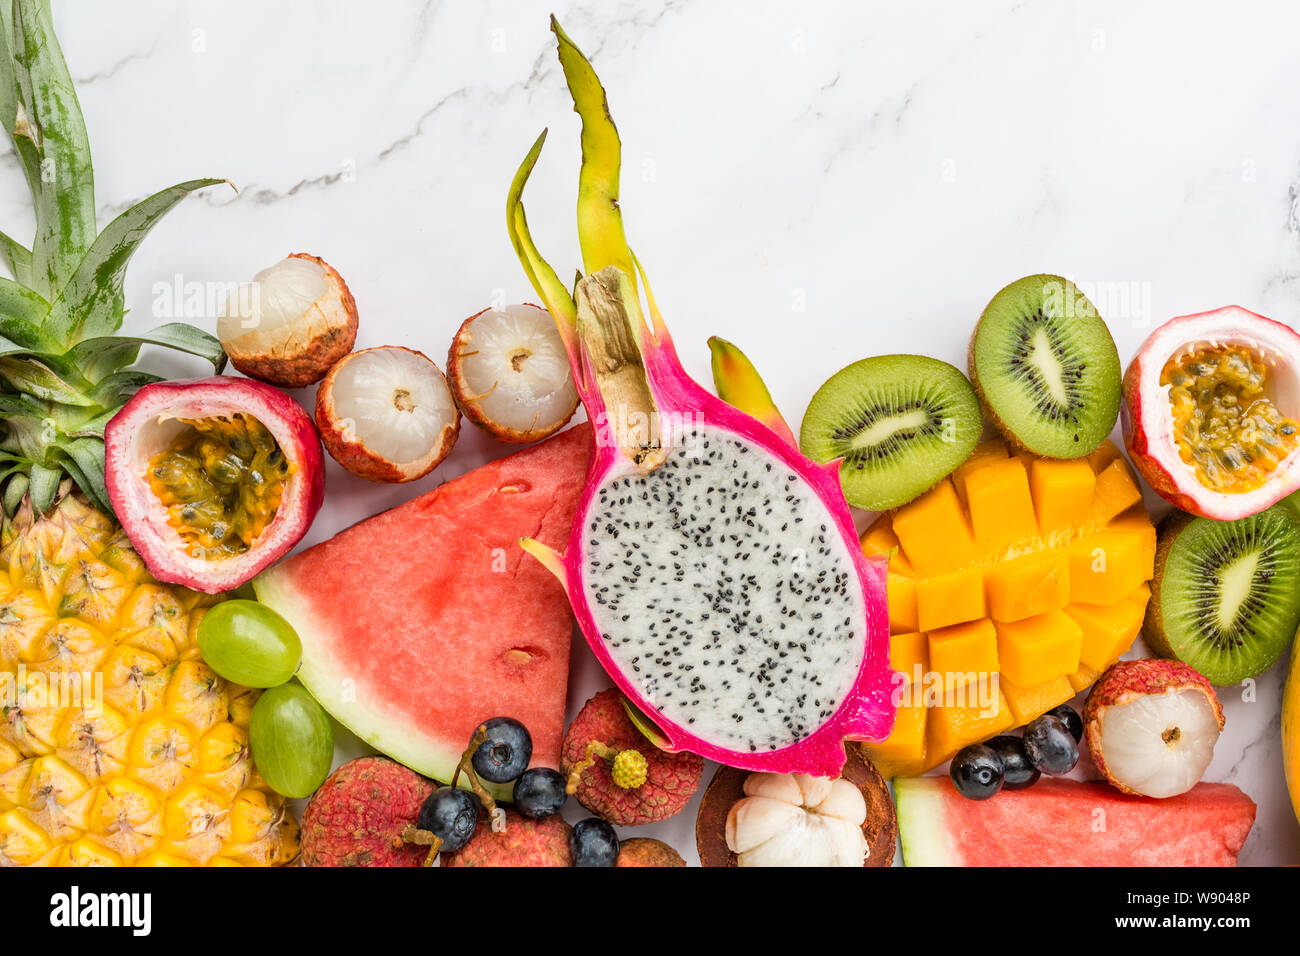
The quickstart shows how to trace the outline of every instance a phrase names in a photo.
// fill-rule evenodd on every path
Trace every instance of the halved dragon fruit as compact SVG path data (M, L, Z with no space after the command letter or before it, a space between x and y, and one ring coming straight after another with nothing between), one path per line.
M744 769L834 776L845 762L844 739L883 739L893 727L884 565L864 559L838 479L838 463L819 465L802 456L785 435L705 391L685 374L647 284L645 292L650 324L644 318L638 286L639 269L626 243L617 198L621 147L602 88L591 66L552 18L561 63L583 125L578 220L586 277L579 280L573 297L538 253L527 227L520 196L546 136L539 137L517 174L507 203L510 234L525 271L557 321L580 394L597 431L597 447L567 549L562 556L531 540L523 546L563 580L584 636L619 688L662 732L665 744Z

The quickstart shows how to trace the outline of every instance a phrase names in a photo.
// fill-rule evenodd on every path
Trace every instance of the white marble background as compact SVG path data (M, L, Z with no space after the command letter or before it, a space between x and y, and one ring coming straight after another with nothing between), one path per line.
M1295 48L1300 9L1291 3L1127 2L668 2L263 2L55 0L56 24L81 95L96 159L101 221L165 184L198 176L227 176L239 190L212 189L173 212L138 254L127 286L131 328L183 317L212 328L212 307L175 303L154 284L241 281L292 250L323 255L347 277L361 310L360 346L402 343L441 358L459 321L494 300L533 298L504 232L504 195L518 162L542 126L553 130L527 199L538 242L561 271L578 263L573 218L578 133L546 24L552 8L600 70L625 142L624 206L630 238L650 273L689 370L708 381L706 336L718 332L743 346L767 377L777 401L794 423L817 384L848 361L878 352L925 352L961 364L968 334L983 305L1007 280L1038 271L1064 272L1093 292L1127 361L1152 322L1233 302L1294 325L1300 312L1300 95ZM1279 668L1259 678L1256 703L1225 691L1228 725L1208 778L1237 783L1260 804L1243 863L1300 862L1300 832L1284 794L1278 735ZM309 543L504 451L469 428L448 464L414 487L371 486L330 465L330 498ZM0 156L0 228L23 237L32 220L13 156ZM652 831L694 859L693 809ZM575 657L574 706L603 682L584 646ZM173 358L150 356L156 370L177 374L201 371Z

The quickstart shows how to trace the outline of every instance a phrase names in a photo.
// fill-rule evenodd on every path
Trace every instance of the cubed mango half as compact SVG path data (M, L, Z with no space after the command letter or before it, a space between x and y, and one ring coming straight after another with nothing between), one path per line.
M1017 622L999 622L995 624L998 637L998 653L1002 676L1014 685L1025 687L1043 683L1078 670L1083 634L1078 624L1063 611L1054 611Z

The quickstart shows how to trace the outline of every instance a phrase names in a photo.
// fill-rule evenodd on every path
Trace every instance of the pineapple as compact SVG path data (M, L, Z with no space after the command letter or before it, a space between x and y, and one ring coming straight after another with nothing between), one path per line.
M202 663L195 630L214 598L154 580L112 517L105 492L103 427L136 388L157 378L132 368L142 344L163 345L208 359L219 372L225 356L212 336L179 322L138 336L117 335L124 317L123 278L126 263L148 230L186 194L221 180L193 180L150 196L97 233L90 158L82 116L52 26L48 0L0 0L0 113L33 194L37 227L30 249L0 232L0 250L13 278L0 278L0 722L0 865L275 865L297 857L298 825L283 801L259 779L248 754L248 723L257 692L225 682Z

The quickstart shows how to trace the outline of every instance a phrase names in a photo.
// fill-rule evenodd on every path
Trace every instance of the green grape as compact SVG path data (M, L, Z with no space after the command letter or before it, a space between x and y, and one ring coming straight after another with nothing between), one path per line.
M287 683L264 691L253 708L250 726L250 745L253 761L268 785L281 795L292 798L305 798L314 793L325 780L332 766L334 747L332 725L328 715L305 688L295 683Z
M208 666L223 678L246 687L265 688L282 685L293 676L299 666L302 649L300 639L290 624L271 608L252 600L234 599L222 602L209 609L199 624L197 639L200 652Z

